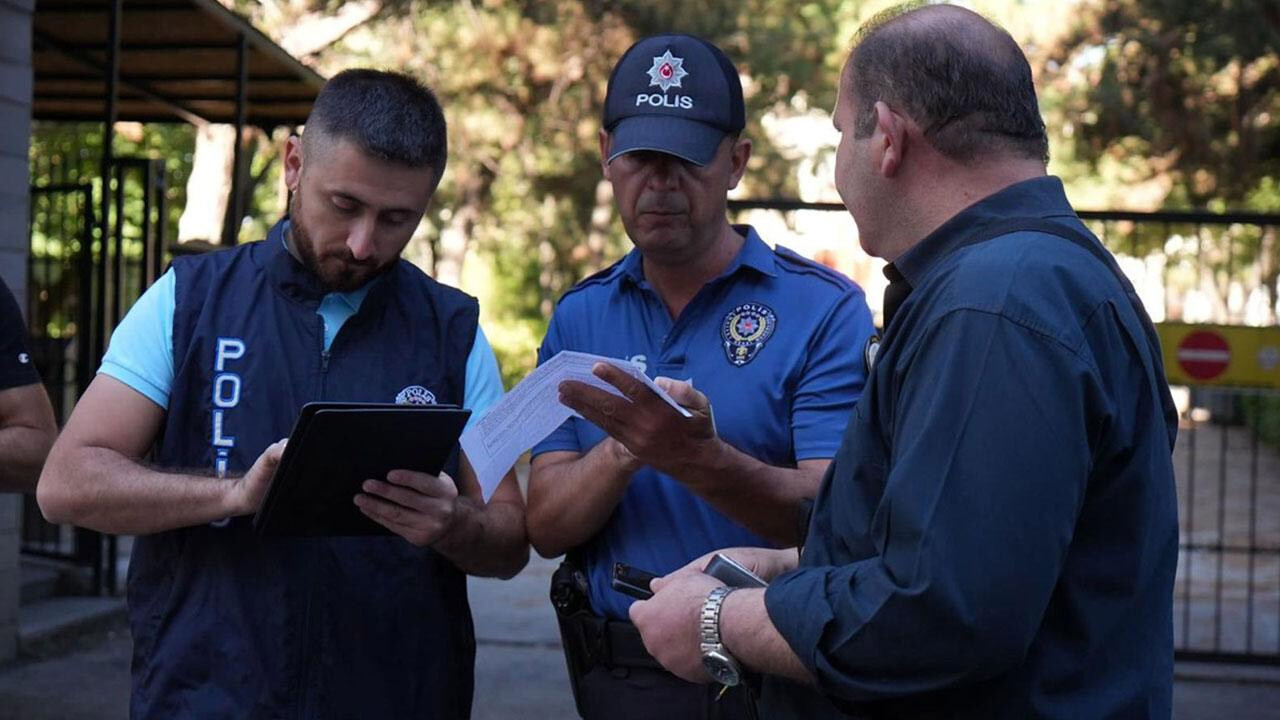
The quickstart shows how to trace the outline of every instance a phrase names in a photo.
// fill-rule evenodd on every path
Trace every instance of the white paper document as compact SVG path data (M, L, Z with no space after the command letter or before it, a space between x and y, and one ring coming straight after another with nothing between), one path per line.
M574 351L561 351L522 380L480 419L461 435L460 444L475 470L482 489L484 501L488 501L504 475L515 463L521 454L543 439L574 413L558 399L558 385L565 380L575 380L622 396L617 389L592 374L591 369L598 361L612 364L643 383L684 416L689 418L692 414L681 406L637 367L628 361Z

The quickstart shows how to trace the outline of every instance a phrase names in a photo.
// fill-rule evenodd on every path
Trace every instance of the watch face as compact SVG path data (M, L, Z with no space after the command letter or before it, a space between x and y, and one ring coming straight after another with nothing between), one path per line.
M728 686L736 686L740 681L740 672L735 660L717 651L711 651L702 656L703 666L716 682Z

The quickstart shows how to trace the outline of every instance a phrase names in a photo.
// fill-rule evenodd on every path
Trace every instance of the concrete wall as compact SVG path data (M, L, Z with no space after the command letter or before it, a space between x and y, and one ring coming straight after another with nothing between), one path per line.
M31 20L35 0L0 0L0 276L25 308L28 243L28 149L30 134L33 75L31 63ZM18 548L18 527L21 497L0 494L0 663L12 659L16 652L18 595L20 586Z

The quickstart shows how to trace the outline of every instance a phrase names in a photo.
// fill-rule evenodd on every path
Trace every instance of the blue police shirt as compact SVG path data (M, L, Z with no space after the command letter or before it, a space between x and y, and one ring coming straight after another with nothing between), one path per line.
M782 248L771 250L750 227L738 227L746 242L726 270L704 286L675 321L656 292L644 279L640 252L634 250L614 266L580 283L560 300L538 356L543 363L561 350L574 350L631 360L652 377L663 376L690 381L711 400L718 434L730 445L767 464L793 467L799 460L831 458L838 446L841 431L865 379L863 348L873 328L863 291L847 278ZM588 571L593 608L606 616L625 620L631 599L610 587L612 562L619 561L662 575L713 549L739 545L768 545L767 541L717 511L672 478L645 466L633 475L625 495L602 530L582 548ZM606 437L601 429L582 419L573 417L533 449L534 455L557 450L584 453Z
M912 289L889 325L870 378L817 499L800 567L775 579L764 596L770 618L811 674L818 690L769 677L764 684L762 717L810 718L847 712L877 717L1088 718L1117 717L1168 718L1172 710L1172 592L1178 541L1172 450L1177 425L1153 328L1130 286L1089 251L1055 234L1021 231L970 244L991 224L1013 218L1040 218L1086 234L1055 177L1018 182L955 216L894 263Z

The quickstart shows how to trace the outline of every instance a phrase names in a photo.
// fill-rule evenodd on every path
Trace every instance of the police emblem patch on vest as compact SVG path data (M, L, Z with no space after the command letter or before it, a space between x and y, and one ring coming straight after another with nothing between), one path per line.
M437 400L433 392L419 385L411 385L401 390L397 395L395 399L395 404L424 405L437 404Z
M756 303L743 303L727 314L722 324L721 333L726 356L730 363L736 367L740 367L752 361L774 332L777 322L776 315L769 307Z
M872 334L867 340L864 347L864 361L867 373L870 374L873 368L881 346L881 337L877 334Z

